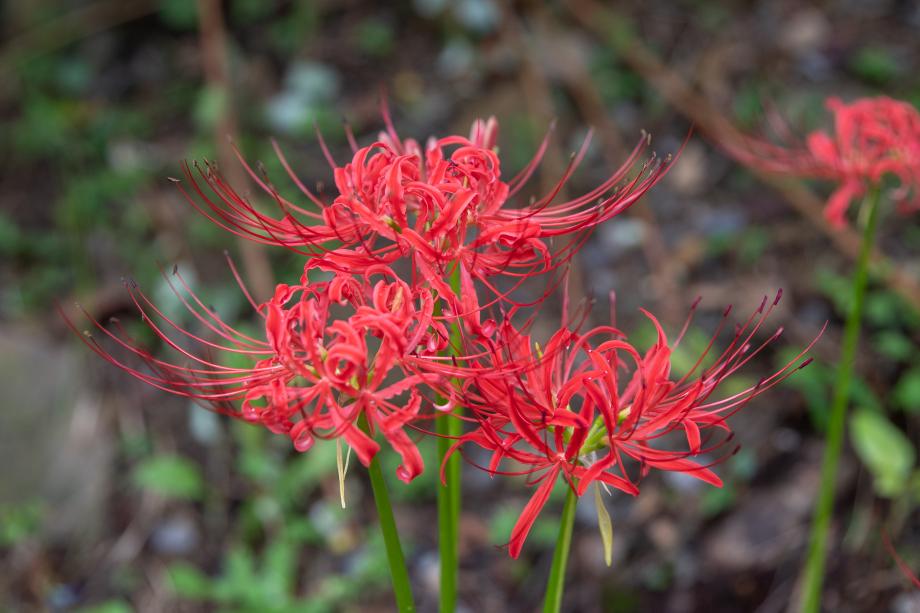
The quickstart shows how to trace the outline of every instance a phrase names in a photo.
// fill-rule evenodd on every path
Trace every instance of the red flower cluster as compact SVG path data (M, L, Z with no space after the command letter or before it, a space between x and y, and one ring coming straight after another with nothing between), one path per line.
M779 293L768 309L766 297L755 313L737 329L729 345L715 358L710 357L718 332L689 371L675 381L671 376L671 355L687 328L671 344L655 316L643 311L657 329L657 340L644 354L628 341L625 335L613 326L603 326L581 333L564 327L551 337L544 351L529 337L508 324L503 325L488 357L474 362L481 372L491 373L464 384L463 403L471 409L476 426L455 444L454 449L471 442L492 453L488 473L526 475L537 488L511 534L510 553L516 558L528 533L560 474L581 497L592 482L598 482L636 496L639 492L637 479L653 469L684 472L718 487L722 482L708 467L737 448L725 448L731 434L725 419L757 395L772 387L811 360L798 363L810 346L774 374L761 380L756 386L714 400L717 387L780 335L782 328L755 346L755 336L780 298ZM498 470L504 460L521 468L514 472ZM721 431L725 436L710 436L712 430ZM705 464L695 460L697 456L708 458ZM636 478L629 475L630 462ZM702 367L708 357L712 364Z
M280 217L266 215L226 184L211 165L185 170L192 189L180 187L197 209L227 230L252 240L295 250L307 256L299 283L278 285L272 298L253 307L262 320L263 334L249 335L230 326L200 300L177 271L167 281L195 320L193 333L172 320L132 285L128 289L146 324L179 358L169 362L138 346L116 321L113 330L95 321L100 335L120 348L112 352L87 333L84 342L106 359L155 387L207 403L216 410L288 435L298 451L307 451L317 438L341 438L366 466L380 450L378 433L401 458L397 476L408 483L425 467L412 435L430 434L427 424L433 415L463 407L468 428L455 443L452 453L471 443L492 453L488 472L497 474L503 461L516 463L506 474L526 474L537 489L511 536L511 554L515 556L560 474L580 494L594 481L637 495L639 478L652 468L685 472L717 485L721 482L708 467L726 447L726 437L711 437L710 431L729 432L724 418L792 372L794 361L755 387L724 398L713 397L718 385L764 348L754 338L771 309L765 303L736 333L726 349L703 369L705 353L690 373L671 379L671 344L653 316L659 339L649 350L640 353L612 324L582 333L564 325L541 350L526 329L511 323L523 307L510 294L523 279L556 271L569 260L593 228L629 207L660 179L669 166L654 159L638 164L647 141L643 138L623 167L592 191L564 203L554 201L587 151L587 141L550 193L519 208L508 205L536 169L547 143L521 173L505 182L496 148L498 124L492 119L474 123L470 136L430 139L425 146L399 138L388 120L386 132L370 147L357 148L346 166L333 166L337 195L328 203L302 184L279 151L281 162L308 202L296 205L246 165L251 177L279 206ZM511 278L499 286L492 279L500 275ZM130 365L138 357L147 367Z
M510 181L504 181L495 145L499 126L494 118L475 121L469 137L430 138L424 148L413 139L401 140L390 122L373 145L355 149L351 162L339 167L322 145L332 169L338 194L331 202L325 202L296 176L280 149L275 149L292 182L307 198L312 209L292 203L239 157L254 182L274 200L283 216L277 218L264 213L224 182L212 165L183 168L193 193L178 185L194 208L228 231L254 241L286 247L309 256L311 265L349 273L373 265L392 265L400 259L408 259L415 274L448 301L454 296L446 281L453 269L459 267L463 276L478 280L502 301L524 279L556 270L571 258L594 227L629 208L664 175L669 166L652 155L642 166L638 163L649 141L641 139L624 165L593 190L567 202L556 202L562 189L584 157L590 142L590 134L550 192L519 207L508 206L511 198L523 188L538 167L548 145L548 134L532 161ZM499 274L519 281L509 290L498 291L489 280ZM199 180L211 189L208 195Z
M826 105L834 120L834 132L813 131L803 143L795 143L786 127L779 121L780 131L787 143L782 145L752 138L728 148L743 163L770 172L831 180L837 182L837 187L829 199L825 211L828 221L839 228L846 224L845 215L851 203L865 194L868 186L879 186L887 175L894 175L901 184L894 195L903 213L920 209L920 112L911 104L885 97L859 99L849 105L836 98L828 98Z
M208 403L220 412L263 425L273 432L288 435L298 451L307 451L317 438L342 438L366 466L380 448L372 437L378 429L404 461L397 471L399 478L407 482L422 472L424 461L405 429L419 417L425 387L451 394L439 373L419 369L425 358L446 348L446 325L434 319L435 301L427 287L410 287L387 268L375 267L358 276L340 274L326 282L308 282L306 272L297 285L278 284L274 296L256 309L264 321L264 341L231 328L193 293L177 269L173 274L186 292L180 292L167 276L167 283L206 332L198 336L176 324L131 283L127 288L143 319L162 342L180 355L183 363L163 361L135 344L118 321L113 321L115 332L94 321L101 334L146 363L148 370L140 370L102 347L91 334L83 335L84 342L102 357L155 387ZM253 363L243 368L228 365L242 358ZM200 346L197 354L184 347L189 340ZM343 314L332 316L332 307L341 307Z

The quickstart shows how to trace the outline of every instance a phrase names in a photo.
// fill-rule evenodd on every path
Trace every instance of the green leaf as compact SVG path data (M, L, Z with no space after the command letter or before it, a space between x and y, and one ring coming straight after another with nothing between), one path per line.
M28 502L26 503L0 505L0 547L7 547L15 545L39 533L44 512L40 502Z
M0 255L9 256L15 253L21 239L21 231L13 219L9 217L6 213L0 212Z
M892 392L892 400L895 406L909 413L920 413L920 367L914 367L903 374L899 379Z
M197 24L197 16L196 3L185 0L159 0L159 14L161 19L169 26L183 30L189 30L195 28Z
M712 517L721 513L730 508L736 501L737 497L737 493L736 489L732 483L726 483L720 488L712 487L704 489L700 501L700 510L705 517Z
M815 429L821 432L826 431L828 420L828 408L830 400L828 389L832 385L833 373L825 364L815 361L807 368L799 370L783 382L784 385L797 390L804 397L808 410L808 414ZM780 368L796 357L797 350L791 348L778 352L775 364Z
M612 565L613 531L611 518L604 504L599 484L595 482L595 494L594 498L598 521L598 525L604 550L604 556L605 562L608 567Z
M81 608L76 611L76 613L132 613L132 607L123 601L119 600L110 600L102 603Z
M273 2L264 0L234 0L231 4L231 8L230 12L234 22L244 24L249 24L250 22L263 19L269 16L276 8L277 2Z
M169 588L177 595L186 598L200 600L209 598L211 594L211 580L197 568L185 562L176 562L169 566L167 572Z
M816 274L816 281L818 288L825 297L831 301L836 311L840 314L844 316L849 313L852 301L850 281L846 276L840 275L825 269L820 269ZM867 303L866 310L866 316L867 320L871 320L870 313L874 311Z
M273 602L278 603L289 600L295 589L297 576L297 544L283 532L267 546L263 558L263 563L260 581L266 593Z
M183 500L200 500L204 491L204 483L197 466L187 459L173 455L158 455L144 461L136 467L133 475L135 484L140 488L152 491L165 497Z
M884 330L877 333L873 339L874 348L881 354L894 361L908 361L912 356L915 350L915 346L911 339L905 334L898 331L888 330Z
M857 75L866 81L878 85L882 85L888 83L898 75L899 69L898 60L887 50L876 47L865 47L851 60L850 67Z
M229 104L229 97L227 92L224 88L215 86L205 86L200 93L194 111L194 117L196 125L200 128L205 129L211 129L215 127L220 119L225 113Z
M358 25L354 33L355 41L359 49L374 57L384 57L390 54L394 48L395 40L392 26L386 22L382 20L374 18L367 18Z
M907 437L880 412L860 408L853 416L850 422L850 434L857 454L873 475L875 489L881 497L896 497L904 491L908 484L915 461L915 451Z
M905 310L901 297L893 292L883 291L873 292L867 296L865 306L865 317L868 322L878 327L895 326L902 320L901 314Z

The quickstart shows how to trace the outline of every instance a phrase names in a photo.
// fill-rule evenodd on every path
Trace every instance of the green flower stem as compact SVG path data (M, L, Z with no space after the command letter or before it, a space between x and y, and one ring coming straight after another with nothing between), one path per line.
M458 561L457 549L458 545L457 525L454 519L454 484L451 464L453 460L449 460L445 470L446 484L439 484L437 495L439 537L440 578L439 611L443 613L451 613L455 610L457 597ZM449 436L451 430L450 417L446 415L439 415L436 420L437 431L440 436L437 441L438 457L442 461L451 443Z
M856 270L852 280L852 299L846 321L841 355L838 367L822 465L820 487L814 514L808 553L804 573L802 609L805 613L816 613L820 611L821 593L827 555L829 526L832 518L837 470L843 442L846 413L861 325L861 320L868 278L869 262L878 224L880 191L876 186L868 193L864 204L866 215Z
M389 565L392 584L397 604L397 610L401 613L408 613L416 611L409 576L404 557L386 484L378 458L376 456L369 465L368 470L381 530L384 540ZM363 430L368 431L366 418L362 415L359 421L359 425Z
M438 511L440 572L439 609L441 613L452 613L456 610L459 560L458 556L459 522L461 495L461 470L460 457L455 453L448 461L444 468L445 484L438 487L437 503ZM453 442L463 433L463 423L458 417L461 409L457 406L451 414L439 414L436 419L438 457L440 466ZM458 321L451 326L451 345L450 352L455 352L462 340ZM456 294L460 294L459 266L451 276L451 286Z
M576 507L578 498L572 487L567 487L567 494L562 513L559 530L550 575L545 593L543 609L544 613L558 613L561 609L566 569L572 538Z

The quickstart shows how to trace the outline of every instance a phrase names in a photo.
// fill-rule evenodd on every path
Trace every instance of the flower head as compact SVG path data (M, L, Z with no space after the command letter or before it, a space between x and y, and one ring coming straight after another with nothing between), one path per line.
M179 326L132 284L127 287L143 319L156 336L179 357L173 361L160 359L134 342L117 320L113 331L92 319L100 335L147 364L145 368L132 366L130 359L117 357L87 332L83 341L104 358L143 381L168 392L202 401L214 409L289 436L298 451L307 451L317 438L342 438L366 466L380 449L372 436L379 430L403 460L396 474L407 482L422 472L424 462L405 429L419 418L425 387L440 389L443 377L417 370L416 362L445 348L447 333L443 324L434 320L434 301L429 291L411 287L385 268L376 267L359 276L339 275L326 282L310 283L305 276L295 285L278 284L273 298L255 308L264 321L264 337L256 338L232 328L194 294L177 270L173 272L183 292L167 276L167 281L202 330L194 332ZM336 318L334 308L344 311Z
M472 443L492 453L487 470L492 474L525 474L536 489L511 534L510 555L517 557L528 533L560 475L581 496L594 481L636 496L640 478L652 469L682 472L719 487L722 482L709 467L737 449L728 444L731 438L726 418L796 369L803 352L779 371L761 380L757 385L721 398L715 396L719 386L781 334L781 328L764 341L754 340L776 302L765 299L760 308L737 330L728 346L715 357L710 355L716 340L715 336L689 372L677 378L672 375L672 354L682 335L672 342L652 314L645 313L657 330L657 341L645 352L638 351L616 327L604 326L580 333L564 328L555 333L543 350L508 324L501 326L499 347L487 360L495 371L509 373L505 376L485 375L465 387L464 404L471 408L478 427L461 438L453 448ZM502 461L511 461L521 468L516 472L500 471Z
M469 135L427 139L425 144L399 137L385 110L386 129L372 145L358 148L352 137L353 157L340 167L322 145L333 171L335 194L329 202L303 184L277 146L276 152L288 176L307 201L298 205L284 196L275 186L240 158L251 179L276 203L281 216L266 214L224 181L213 164L184 167L190 190L179 184L193 206L223 228L252 241L283 246L310 255L312 265L346 271L378 264L392 265L397 259L408 259L416 274L447 300L453 295L445 280L458 265L469 278L483 281L501 301L509 294L490 285L489 279L500 274L518 281L555 270L569 260L593 228L628 208L660 179L670 165L654 157L639 164L649 140L643 136L624 165L594 189L570 201L558 202L561 191L586 154L589 137L549 193L522 205L513 205L514 199L538 167L548 145L546 138L532 161L514 178L505 178L497 148L498 124L495 118L475 121Z
M900 185L894 195L903 212L918 210L920 205L920 112L911 104L885 97L859 99L849 105L837 98L829 98L825 104L833 116L834 128L832 132L813 131L803 143L795 144L786 127L781 125L781 131L789 143L780 145L756 139L747 139L729 148L736 157L748 165L770 172L832 180L838 183L824 210L829 222L838 227L845 225L845 215L851 203L865 194L868 186L878 186L887 175L896 177Z

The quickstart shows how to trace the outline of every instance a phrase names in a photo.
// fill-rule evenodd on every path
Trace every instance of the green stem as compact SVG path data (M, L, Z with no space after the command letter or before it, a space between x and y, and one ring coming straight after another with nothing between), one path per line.
M380 527L384 540L390 571L391 579L397 603L397 608L400 613L415 612L415 608L408 571L406 565L385 480L378 460L375 456L368 468L374 499L378 514ZM362 416L359 423L362 429L367 429L366 419Z
M438 487L437 505L438 510L440 573L439 609L441 613L452 613L456 610L459 561L458 556L459 522L461 495L461 470L460 457L455 453L447 462L445 469L445 484ZM453 443L462 433L463 425L458 416L461 410L458 406L451 414L439 414L436 419L436 428L438 435L437 445L439 464L443 463L447 452ZM454 322L451 327L451 347L449 351L454 352L461 342L459 322ZM451 285L456 295L460 295L459 263L451 277Z
M439 609L441 613L451 613L455 610L457 597L458 561L457 549L458 543L457 527L454 518L454 484L451 458L445 468L445 484L438 484L437 501L439 537L440 580ZM451 444L450 434L451 428L449 415L439 415L436 420L436 427L439 435L437 442L439 460L442 462Z
M852 281L850 309L846 319L841 357L838 367L822 465L820 487L814 514L809 547L804 574L802 609L806 613L817 613L820 609L821 593L827 555L828 536L833 510L837 470L843 442L846 413L861 325L861 320L868 278L869 261L877 229L880 190L875 188L867 195L864 205L867 211L856 269Z
M573 488L568 486L567 494L562 513L559 530L550 575L545 593L543 609L544 613L558 613L561 609L566 569L572 538L576 507L578 498Z

